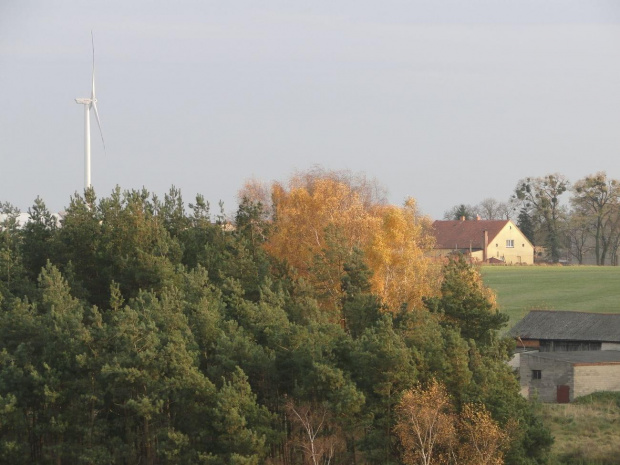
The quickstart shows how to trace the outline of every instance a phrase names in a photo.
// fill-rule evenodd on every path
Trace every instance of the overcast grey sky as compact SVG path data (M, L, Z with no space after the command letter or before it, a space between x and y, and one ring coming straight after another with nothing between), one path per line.
M236 193L246 179L286 180L294 170L320 165L328 169L347 169L374 177L388 189L390 202L400 204L409 195L417 199L422 210L436 219L455 203L477 203L487 196L506 201L520 178L561 172L573 181L600 170L620 179L620 3L616 0L333 0L329 1L191 0L164 1L0 0L0 201L8 201L25 211L39 195L54 212L66 206L72 193L83 190L83 108L73 98L89 96L91 67L90 30L95 36L97 98L107 149L105 155L95 125L92 131L92 182L99 195L108 195L116 184L126 189L144 187L161 195L174 183L189 203L200 192L215 206L221 198L230 212L236 208Z

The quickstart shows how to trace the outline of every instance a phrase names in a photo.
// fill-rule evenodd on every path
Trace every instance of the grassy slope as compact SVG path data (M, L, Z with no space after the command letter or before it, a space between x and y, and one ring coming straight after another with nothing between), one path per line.
M509 326L513 325L532 309L547 309L613 313L620 312L620 267L572 266L482 266L481 271L485 284L496 292L500 309L509 315L511 320Z
M552 450L554 458L554 464L587 465L610 465L620 463L620 393L598 393L578 399L574 404L549 404L543 405L543 415L545 424L550 428L555 440Z

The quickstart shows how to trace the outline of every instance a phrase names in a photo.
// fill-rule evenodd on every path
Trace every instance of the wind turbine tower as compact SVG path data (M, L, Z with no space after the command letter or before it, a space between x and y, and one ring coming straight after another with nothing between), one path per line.
M91 187L91 155L90 132L90 110L93 108L101 136L104 150L105 152L105 143L103 137L100 121L96 104L97 100L95 92L95 72L94 49L94 38L91 30L91 37L93 61L92 74L92 79L91 98L76 98L74 102L84 105L84 116L85 120L84 129L84 135L85 143L84 148L85 152L84 165L84 188L85 190Z

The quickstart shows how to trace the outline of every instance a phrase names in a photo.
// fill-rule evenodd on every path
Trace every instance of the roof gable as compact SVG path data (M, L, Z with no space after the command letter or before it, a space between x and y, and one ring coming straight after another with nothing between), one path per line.
M436 240L435 248L442 249L483 249L484 245L484 231L488 231L488 238L489 244L496 237L507 224L512 223L508 220L471 220L461 221L457 220L447 221L436 220L433 224L434 233Z
M620 342L620 314L609 314L563 311L532 310L508 332L511 336L526 339L551 340L592 341L603 342Z

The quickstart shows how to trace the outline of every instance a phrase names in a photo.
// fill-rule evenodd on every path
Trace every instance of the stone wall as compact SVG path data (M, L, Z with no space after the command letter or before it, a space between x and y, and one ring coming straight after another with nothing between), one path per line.
M557 402L557 386L562 385L569 386L569 398L571 402L576 398L600 391L615 391L620 392L620 362L594 363L577 363L540 357L535 353L521 353L520 376L521 391L524 396L531 398L536 394L542 402L553 403ZM533 370L540 370L540 379L533 379Z
M571 388L571 399L593 393L599 391L620 391L620 364L576 364L574 367L574 390Z
M574 388L573 385L573 368L571 363L562 361L547 359L531 354L521 354L520 380L522 390L530 399L537 393L538 399L543 402L552 403L557 402L557 385L568 385L570 390L570 398L572 401ZM532 374L533 370L540 370L541 374L541 379L533 379Z

